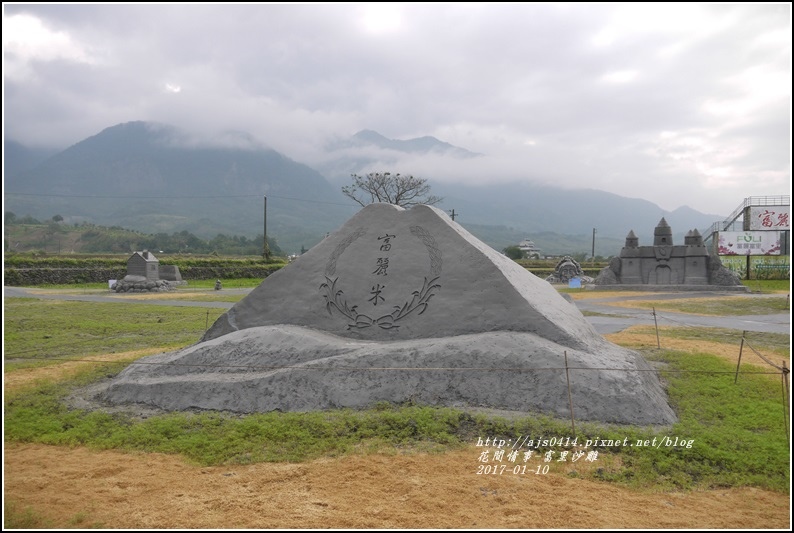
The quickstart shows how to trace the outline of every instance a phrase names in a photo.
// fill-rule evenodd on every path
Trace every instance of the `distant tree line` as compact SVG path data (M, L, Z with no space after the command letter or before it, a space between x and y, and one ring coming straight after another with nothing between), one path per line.
M165 233L147 234L137 232L116 226L104 227L86 223L74 226L83 232L80 238L82 253L125 253L146 249L156 253L160 252L169 254L178 253L261 256L263 252L263 235L259 234L252 239L243 236L219 234L210 239L203 239L185 230L169 235ZM4 220L6 225L46 225L58 229L61 233L68 227L61 224L63 217L56 215L47 221L40 221L30 216L18 217L12 212L5 212ZM284 254L274 238L268 237L270 255L280 256Z
M4 225L40 225L45 224L39 220L34 218L29 215L22 217L17 217L13 212L7 211L4 217ZM55 215L52 220L53 220L60 215Z
M593 256L583 252L576 252L578 253L566 254L578 262L582 264L586 262L592 263L604 263L610 260L613 256L604 257L600 255ZM509 258L517 261L527 259L526 252L517 245L511 245L503 249L503 253Z
M155 252L172 254L181 253L231 255L261 255L263 251L263 238L261 234L252 239L243 236L219 234L209 240L200 238L185 230L171 234L161 233L120 238L113 234L89 229L83 236L84 244L82 248L85 253L127 252L146 249ZM284 255L274 239L269 237L268 242L271 255Z

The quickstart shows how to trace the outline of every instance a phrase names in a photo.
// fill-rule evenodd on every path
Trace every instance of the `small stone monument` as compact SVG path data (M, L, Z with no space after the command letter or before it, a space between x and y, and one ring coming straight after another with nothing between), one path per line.
M173 290L173 286L167 281L160 278L160 268L159 261L152 253L147 250L140 252L134 252L127 262L127 275L121 280L112 285L110 289L115 292L120 293L161 292Z
M150 281L156 281L160 279L159 272L159 260L151 253L147 249L140 252L134 252L127 262L127 275L142 277Z

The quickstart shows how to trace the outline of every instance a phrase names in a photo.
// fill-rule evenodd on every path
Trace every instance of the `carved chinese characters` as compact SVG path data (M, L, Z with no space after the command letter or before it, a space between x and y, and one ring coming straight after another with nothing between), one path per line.
M363 329L375 326L385 330L399 328L408 317L422 315L427 309L431 298L440 288L439 280L442 266L442 255L432 235L420 226L411 226L407 235L389 232L370 234L363 228L356 229L337 246L326 267L325 280L320 286L328 314L348 319L347 329ZM335 275L339 261L346 263L344 279ZM429 267L426 272L416 268L414 264L417 258ZM364 273L359 263L369 265ZM363 283L366 291L361 290Z

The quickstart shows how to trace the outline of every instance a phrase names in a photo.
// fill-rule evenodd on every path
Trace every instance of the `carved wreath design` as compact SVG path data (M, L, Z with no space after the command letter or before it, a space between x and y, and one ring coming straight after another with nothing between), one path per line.
M367 232L364 228L358 228L341 242L332 254L326 266L325 281L319 288L325 291L323 295L329 314L333 315L332 309L336 309L351 321L347 329L355 328L360 329L377 326L383 329L391 329L399 327L398 321L418 310L418 315L423 314L427 308L429 300L434 296L435 290L441 287L437 282L440 276L442 267L442 255L432 235L420 226L410 226L411 234L420 239L427 249L431 263L431 280L425 276L422 288L411 293L412 297L402 305L394 306L394 312L375 318L357 311L358 305L349 306L344 298L342 290L335 287L339 277L332 277L335 273L337 260L349 245Z
M335 289L338 278L331 279L326 276L326 283L321 284L320 289L325 289L326 308L331 316L333 307L353 321L346 329L356 328L361 329L376 325L382 329L391 329L399 327L398 321L419 309L418 315L422 315L427 308L429 300L434 296L434 290L441 287L436 282L438 277L429 280L425 276L423 286L420 290L412 291L412 298L401 306L397 305L392 313L375 318L357 311L358 305L349 307L343 296L343 291Z

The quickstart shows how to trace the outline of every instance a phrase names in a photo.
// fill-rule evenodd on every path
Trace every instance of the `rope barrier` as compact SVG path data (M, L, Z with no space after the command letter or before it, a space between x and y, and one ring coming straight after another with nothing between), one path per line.
M760 353L754 348L745 340L745 345L746 345L757 355L768 364L776 368L780 371L782 372L784 371L784 367L779 366L773 363Z
M690 329L698 329L702 328L719 329L719 326L695 325L691 325L681 321L662 315L657 312L655 315L662 319ZM724 332L714 336L726 338L735 338L737 339L746 338L746 332L739 334ZM766 341L770 346L781 347L788 347L789 345L781 342L777 342L773 340ZM754 333L762 334L766 332L756 332ZM784 335L782 334L774 334L777 335Z
M188 363L167 363L134 361L129 365L183 367L243 369L262 370L306 370L347 371L467 371L502 372L529 372L574 370L587 371L649 372L678 373L721 374L733 374L734 371L688 370L620 368L604 367L579 367L575 366L549 367L503 367L499 368L489 367L363 367L341 366L277 365L243 365ZM120 363L120 361L88 359L51 358L47 361L80 362L109 364ZM741 374L778 375L780 372L750 371L745 371ZM42 360L34 358L18 358L24 360Z

